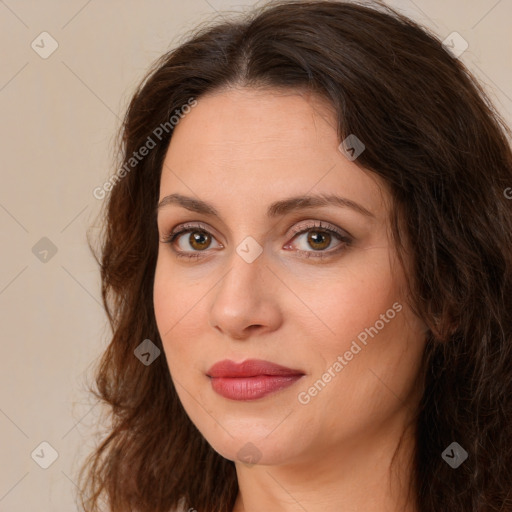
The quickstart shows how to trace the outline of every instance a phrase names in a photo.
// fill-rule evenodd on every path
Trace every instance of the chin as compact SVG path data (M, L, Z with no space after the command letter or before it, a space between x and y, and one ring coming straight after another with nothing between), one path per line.
M223 457L231 461L249 464L278 465L286 463L298 456L300 448L304 443L304 439L297 434L293 434L286 429L279 431L280 427L276 428L283 418L277 418L255 425L255 422L247 419L233 420L228 424L223 422L221 428L216 422L215 431L208 428L199 430L213 449ZM291 424L292 431L298 432Z

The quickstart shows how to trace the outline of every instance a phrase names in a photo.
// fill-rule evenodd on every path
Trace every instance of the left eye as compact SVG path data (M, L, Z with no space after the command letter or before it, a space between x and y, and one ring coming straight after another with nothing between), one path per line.
M329 230L308 229L298 233L294 238L299 238L306 234L309 234L306 238L306 243L312 244L315 250L319 250L326 249L330 244L333 238L333 235L339 239L339 234ZM290 245L285 246L289 247Z
M333 238L341 242L339 245L343 248L351 243L352 240L346 235L334 229L330 229L325 227L321 224L304 227L304 229L296 230L292 239L299 238L308 235L303 239L313 250L298 249L296 252L304 257L327 257L339 251L339 249L326 251L333 241ZM173 249L177 257L196 258L203 255L199 254L209 248L214 237L205 227L199 226L191 226L187 225L181 230L170 234L163 237L162 243L168 243L173 245L177 242L180 250ZM187 233L190 234L186 241L192 249L191 252L181 245L181 236ZM292 243L288 242L283 248L288 249L292 247Z
M328 229L321 224L307 227L296 232L293 239L306 235L305 242L308 246L313 248L313 251L301 249L296 250L299 256L309 258L327 258L341 251L352 242L351 238L334 228ZM327 251L325 249L331 245L333 238L340 242L336 249ZM293 244L289 243L285 246L285 249L290 248Z
M181 241L181 235L188 233L190 233L189 237L186 240L192 248L198 251L203 251L206 249L208 249L211 242L215 238L209 232L201 228L199 229L186 229L178 232L171 236L169 240L166 240L167 243L172 243L177 239L179 246Z

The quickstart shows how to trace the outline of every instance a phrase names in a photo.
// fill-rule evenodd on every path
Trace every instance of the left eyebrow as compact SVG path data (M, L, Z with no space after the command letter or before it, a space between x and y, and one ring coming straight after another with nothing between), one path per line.
M332 194L320 194L318 195L296 196L274 202L268 208L266 214L268 218L274 218L279 216L283 216L293 211L333 205L338 207L349 208L367 217L376 218L373 213L361 205L347 198ZM213 205L202 200L175 193L164 197L159 203L156 209L157 213L163 208L170 205L177 205L197 213L213 216L220 218L218 211Z

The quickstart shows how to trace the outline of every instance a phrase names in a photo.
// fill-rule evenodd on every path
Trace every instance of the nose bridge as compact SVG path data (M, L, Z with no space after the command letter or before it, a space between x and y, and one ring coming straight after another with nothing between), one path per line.
M225 333L229 333L232 337L243 338L245 329L251 326L268 326L275 323L278 317L278 307L275 296L268 285L268 276L263 276L266 271L266 263L262 247L258 252L254 241L244 240L233 251L229 259L229 269L220 280L212 302L210 323Z
M240 306L244 307L244 303L257 303L261 291L260 287L262 280L262 274L265 264L262 247L258 244L261 250L258 250L254 244L257 243L253 238L254 242L245 240L236 246L232 252L229 259L229 270L220 281L217 297L225 301L237 303L240 300Z

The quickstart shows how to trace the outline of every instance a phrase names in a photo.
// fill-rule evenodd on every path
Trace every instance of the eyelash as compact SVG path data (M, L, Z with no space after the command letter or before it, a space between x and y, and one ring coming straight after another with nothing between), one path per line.
M320 232L333 235L342 243L340 248L328 251L309 251L297 250L300 257L307 258L320 258L318 259L328 258L343 250L352 243L352 239L330 224L327 227L321 222L302 226L293 229L293 236L292 240L298 236L315 229ZM199 224L184 224L179 231L173 231L162 238L161 243L172 244L181 235L192 232L197 231L205 232L209 235L213 237L205 225ZM194 251L190 253L172 248L177 258L184 258L190 260L203 257L204 251Z

